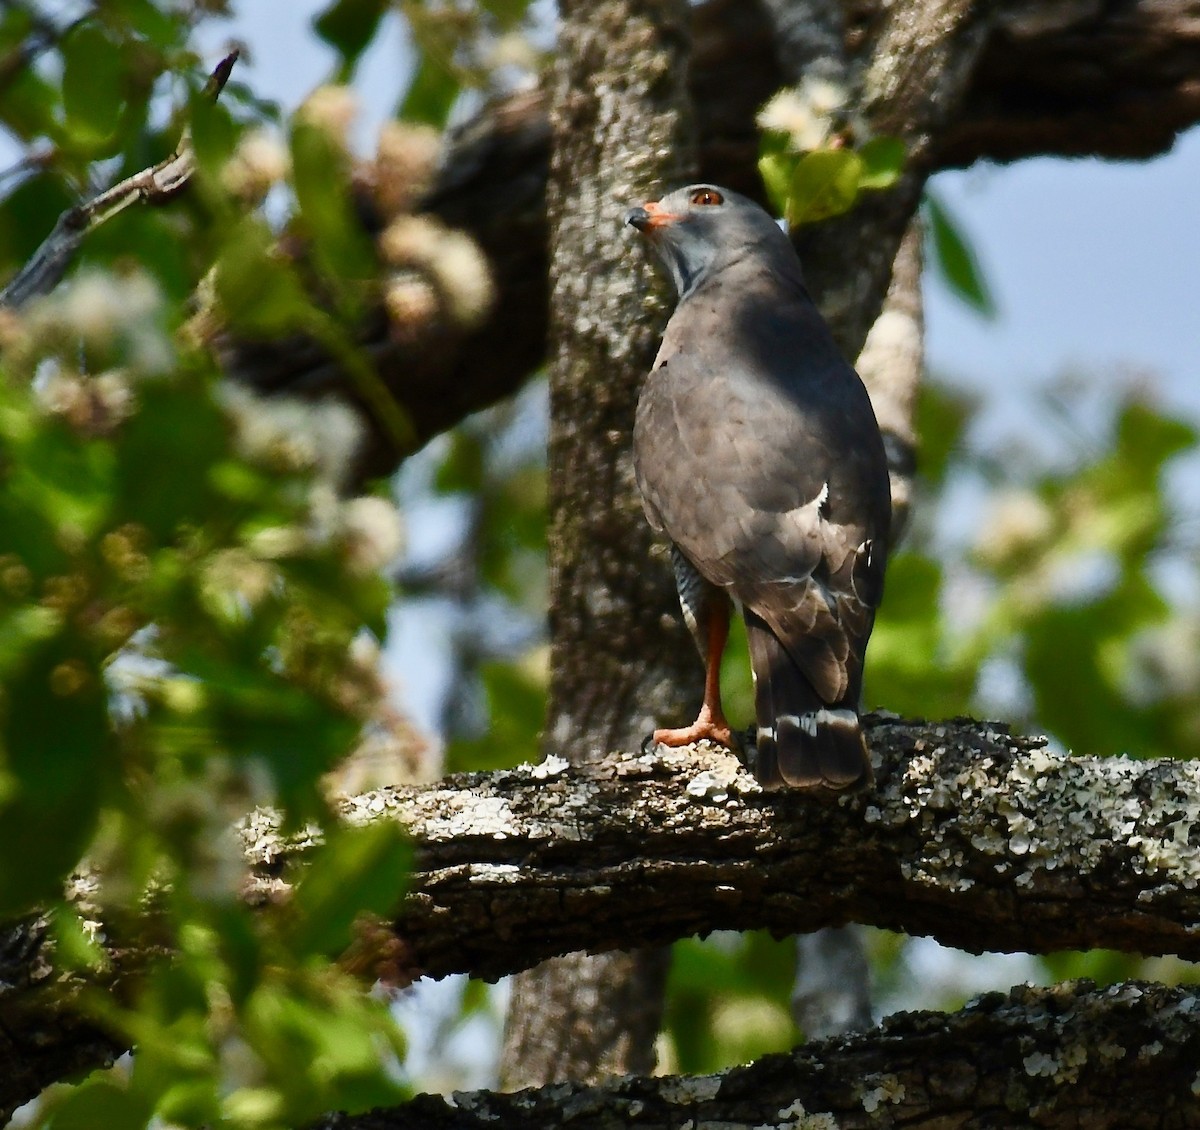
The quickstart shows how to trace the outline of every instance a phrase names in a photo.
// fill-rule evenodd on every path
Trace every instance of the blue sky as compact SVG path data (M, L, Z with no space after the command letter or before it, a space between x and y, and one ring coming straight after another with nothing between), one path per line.
M1196 187L1200 180L1200 131L1193 129L1166 156L1144 163L1041 159L943 174L936 178L937 188L970 233L1000 307L996 323L986 324L935 284L928 286L928 355L933 371L949 373L976 387L995 388L1011 381L1028 388L1070 365L1102 371L1118 366L1147 370L1156 377L1165 402L1200 416L1200 335L1197 330L1200 277L1200 212Z

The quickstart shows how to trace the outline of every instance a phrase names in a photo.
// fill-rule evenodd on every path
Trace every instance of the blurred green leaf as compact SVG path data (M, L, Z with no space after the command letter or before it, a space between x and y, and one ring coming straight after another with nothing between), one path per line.
M495 18L501 30L508 30L517 26L525 16L529 8L530 0L481 0L481 7Z
M774 212L779 215L785 215L788 207L789 192L796 158L784 152L766 152L758 159L758 169Z
M33 69L29 68L16 73L6 84L3 97L0 101L0 118L18 139L24 142L31 142L41 137L59 138L62 129L54 114L60 103L52 84Z
M63 69L62 92L67 124L71 132L80 142L93 147L105 147L117 130L123 104L123 67L120 47L98 23L87 22L75 27L65 38L62 45Z
M794 1046L798 1035L786 1007L795 973L796 952L794 938L774 939L765 930L737 935L723 932L706 939L686 939L673 945L664 1026L678 1058L678 1070L686 1074L703 1074Z
M305 326L311 322L309 301L294 268L279 256L270 232L260 220L248 217L239 221L229 232L216 266L215 287L222 309L233 327L253 336L275 337Z
M313 18L313 27L320 38L338 51L342 57L338 81L347 82L352 76L359 58L375 37L380 23L389 7L387 0L335 0Z
M398 109L398 116L407 120L426 123L439 128L444 127L461 88L457 76L447 64L430 56L429 52L423 52L415 74Z
M56 422L33 430L9 450L20 456L6 480L4 501L0 503L0 514L7 510L13 527L0 543L7 544L29 564L40 570L62 560L61 547L64 542L75 542L96 533L110 514L112 488L115 476L114 452L104 441L81 441L69 428ZM42 540L49 529L52 533L49 545ZM36 515L34 525L25 526ZM20 536L25 531L28 541Z
M435 489L443 493L477 493L482 489L487 472L485 447L480 437L468 428L457 428L447 435L449 447L447 453L439 462L434 480Z
M181 526L203 523L220 512L210 479L212 467L227 453L230 429L208 390L198 382L190 386L147 384L139 393L139 411L124 427L117 451L115 486L123 517L145 527L155 543L170 543ZM148 475L147 468L157 469Z
M1182 420L1167 416L1136 399L1130 399L1121 408L1117 423L1115 456L1122 466L1122 481L1129 487L1152 488L1158 484L1165 464L1175 456L1195 446L1198 436L1196 427Z
M152 1113L137 1096L130 1094L128 1088L101 1075L97 1075L82 1084L72 1088L67 1094L54 1097L51 1101L48 1120L41 1124L49 1130L95 1130L98 1126L108 1130L144 1130Z
M78 911L73 906L61 901L53 909L52 921L55 943L55 963L64 969L81 970L95 970L103 968L107 963L107 955L95 937L86 927Z
M359 306L354 290L344 284L361 284L375 277L376 261L370 242L352 209L348 160L344 151L326 130L301 120L293 124L290 140L293 185L300 208L300 220L306 233L312 241L312 253L331 282L339 285L338 292L343 301L345 317L352 318Z
M537 741L545 716L545 682L541 674L524 666L496 661L482 664L481 673L487 698L490 723L488 731L482 738L453 740L446 750L446 765L449 772L510 767L536 757Z
M132 30L158 48L166 49L179 47L187 25L183 13L164 8L150 0L106 0L109 21L120 20Z
M53 227L60 214L76 203L60 177L47 171L24 179L4 200L0 212L0 262L15 269L29 259ZM0 108L5 104L0 98Z
M895 554L889 562L884 598L871 639L864 700L871 707L882 706L907 716L935 718L967 714L977 675L976 662L966 654L959 654L953 647L941 615L942 570L934 560L919 553L910 551Z
M797 163L789 186L787 219L790 225L796 226L814 222L844 213L855 203L864 166L862 159L855 151L846 149L821 149L806 153Z
M888 188L895 184L903 170L906 154L904 142L896 137L879 136L870 139L857 150L863 165L859 180L859 190L878 190Z
M932 485L942 485L955 454L962 455L961 446L966 428L974 411L974 404L963 394L929 382L923 382L918 399L916 411L916 429L918 437L918 468L922 480Z
M99 673L80 652L78 642L64 632L26 649L23 664L6 674L3 702L0 706L0 750L4 754L7 783L0 805L0 859L21 860L21 866L0 866L0 915L14 915L57 898L97 826L106 778L112 771L112 743Z
M972 247L943 203L927 187L924 199L924 207L928 219L933 250L933 262L952 292L986 318L995 317L996 308Z
M220 99L216 101L199 85L192 89L188 109L189 113L188 124L193 148L202 178L206 177L211 181L218 181L222 170L234 151L240 130L226 103Z
M315 857L298 884L292 906L296 919L288 938L297 955L323 955L336 959L352 942L354 922L362 915L388 916L396 913L412 864L412 850L399 824L383 821L363 827L344 827L329 829L324 847Z

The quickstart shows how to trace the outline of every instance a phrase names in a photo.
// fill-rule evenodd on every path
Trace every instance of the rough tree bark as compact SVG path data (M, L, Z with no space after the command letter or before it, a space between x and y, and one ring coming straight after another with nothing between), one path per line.
M867 388L887 449L892 505L891 543L897 544L903 536L910 514L917 463L915 411L924 369L924 314L922 290L922 256L923 226L918 218L913 221L901 242L892 269L892 278L880 313L872 327L855 365Z
M661 943L711 929L768 929L782 935L853 921L925 936L972 951L999 950L1042 953L1104 946L1133 952L1200 957L1200 765L1189 761L1078 757L1050 752L1041 740L1011 736L1001 726L963 722L928 724L880 720L868 729L877 781L871 793L828 802L787 792L764 793L730 753L687 750L617 756L574 769L559 762L373 794L352 806L365 817L374 809L404 819L419 844L414 884L397 925L413 973L469 972L492 979L557 952ZM278 864L280 845L267 837L255 849Z
M963 722L936 724L876 720L868 729L878 783L873 793L828 804L786 793L764 794L728 753L685 750L664 755L624 754L572 768L559 759L490 774L461 775L433 785L385 789L344 802L349 820L401 819L417 843L416 873L392 943L379 948L380 971L393 979L464 972L493 979L562 952L664 942L713 929L768 928L784 934L855 921L936 937L971 950L1006 949L1041 952L1098 946L1200 959L1200 764L1070 756L1050 753L1038 739L1012 737L995 725ZM121 1050L76 1019L72 1003L81 983L57 972L45 923L35 918L0 930L0 1116L64 1074L98 1064ZM268 814L259 814L244 830L253 875L247 897L272 905L285 899L306 847L281 839ZM109 991L154 953L152 923L141 924L137 937L101 921L112 961L99 987Z
M686 85L687 4L682 0L578 0L560 5L558 60L551 79L552 162L549 182L551 329L549 484L551 601L551 666L544 750L579 765L613 748L634 745L658 723L676 720L698 695L701 682L697 657L679 615L673 577L663 558L651 559L651 534L644 520L629 458L634 406L661 334L663 303L648 308L649 272L623 233L622 211L690 172ZM576 953L514 979L500 1073L507 1088L652 1070L669 954L663 950L590 956Z
M619 1079L596 1087L565 1085L506 1096L487 1092L456 1093L452 1099L426 1095L393 1110L324 1120L320 1130L489 1130L493 1127L671 1130L686 1126L727 1130L861 1130L896 1127L917 1130L1188 1130L1200 1124L1200 1002L1192 989L1133 983L1102 990L1084 982L1045 989L1024 986L984 996L957 1014L901 1013L868 1032L819 1042L709 1076Z

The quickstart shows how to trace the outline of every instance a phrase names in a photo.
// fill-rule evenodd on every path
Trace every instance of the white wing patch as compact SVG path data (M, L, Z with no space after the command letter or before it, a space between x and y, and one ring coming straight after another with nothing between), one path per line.
M796 715L792 714L780 715L776 718L774 727L758 726L757 731L759 739L777 740L777 731L780 724L786 724L796 727L810 737L815 737L820 727L827 726L839 726L857 729L859 725L858 715L852 710L823 708L817 711Z

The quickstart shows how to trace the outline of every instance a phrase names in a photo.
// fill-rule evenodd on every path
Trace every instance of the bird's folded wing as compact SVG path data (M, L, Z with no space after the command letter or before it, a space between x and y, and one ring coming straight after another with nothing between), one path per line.
M652 373L639 405L635 449L635 467L650 523L667 534L706 579L724 588L768 623L826 703L840 702L857 680L878 597L872 533L859 524L839 525L838 512L860 512L845 495L858 488L845 457L830 449L839 437L795 399L765 391L735 373L705 374L684 354L669 358L669 370Z

